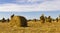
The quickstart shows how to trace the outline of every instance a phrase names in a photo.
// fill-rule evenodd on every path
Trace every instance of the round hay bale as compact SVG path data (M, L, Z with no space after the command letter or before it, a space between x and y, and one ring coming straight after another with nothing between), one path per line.
M10 21L10 23L9 21L10 26L14 26L25 27L27 26L27 21L25 17L21 16L13 16Z

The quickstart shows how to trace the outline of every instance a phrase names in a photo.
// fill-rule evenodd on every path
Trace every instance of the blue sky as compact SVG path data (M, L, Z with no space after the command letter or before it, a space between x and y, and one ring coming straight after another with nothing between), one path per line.
M13 14L26 17L26 19L40 19L38 18L42 15L40 14L43 14L48 17L48 16L52 16L50 17L55 18L59 16L60 12L60 11L47 11L49 12L46 11L42 12L44 11L40 11L38 12L0 12L0 18L1 20L4 16L5 19L10 18L11 15Z
M36 0L38 1L34 0L0 0L1 5L3 2L3 4L6 3L15 3L24 4L22 3L27 4L29 3L30 4L37 2L35 3L40 3L44 0ZM36 2L33 2L34 1Z
M37 18L38 19L43 12L46 16L47 16L51 15L53 18L57 17L59 15L60 11L60 0L0 0L0 19L4 17L6 18L10 18L11 14L15 13L13 14L25 16L26 18L31 19ZM13 13L11 13L11 12L12 12Z
M20 12L25 12L38 11L49 11L60 10L60 0L0 0L0 11L4 11L3 12L7 11L11 12L9 11L14 12L14 11L17 12L15 11Z

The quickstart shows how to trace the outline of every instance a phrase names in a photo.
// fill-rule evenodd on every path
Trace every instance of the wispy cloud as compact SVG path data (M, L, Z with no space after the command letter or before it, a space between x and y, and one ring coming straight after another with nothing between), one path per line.
M60 10L60 0L14 0L16 1L11 1L8 3L0 4L0 11L12 11L10 12L14 11L23 12L21 11L25 12L36 11L51 11Z
M45 1L43 0L16 0L15 3L22 4L39 4Z

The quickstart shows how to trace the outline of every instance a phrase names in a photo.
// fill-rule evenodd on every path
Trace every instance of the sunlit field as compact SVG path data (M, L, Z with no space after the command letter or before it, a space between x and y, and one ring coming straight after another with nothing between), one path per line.
M39 21L38 19L34 19L28 20L24 17L22 16L15 16L13 13L13 16L12 14L10 18L12 19L7 19L6 21L4 17L1 21L0 19L0 33L60 33L60 18L56 18L56 19L51 18L51 16L49 16L47 17L42 14L42 16L41 14Z
M58 22L54 22L50 23L48 22L42 23L39 21L34 22L36 21L29 21L28 23L28 27L18 27L14 26L14 27L9 26L9 23L7 22L4 23L0 22L0 33L60 33L60 21Z

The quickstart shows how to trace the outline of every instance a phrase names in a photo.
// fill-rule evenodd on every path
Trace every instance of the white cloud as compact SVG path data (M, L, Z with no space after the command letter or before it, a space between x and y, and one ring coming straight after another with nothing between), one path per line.
M39 4L43 2L47 1L49 0L17 0L13 2L16 2L14 3L25 4L30 4L28 5L33 4Z
M14 11L17 12L15 11L20 12L24 12L37 11L49 11L60 10L60 1L58 0L59 1L53 0L55 1L47 1L37 5L36 4L34 5L25 5L13 4L1 4L0 7L0 11L12 11L10 12Z
M45 1L43 0L17 0L14 2L34 2L41 1Z
M24 5L12 4L4 4L0 6L0 11L21 11L25 12L30 11L34 11L35 10L35 6L37 5Z
M60 10L60 1L47 1L49 2L45 2L41 4L38 6L40 10L45 11L49 11Z

